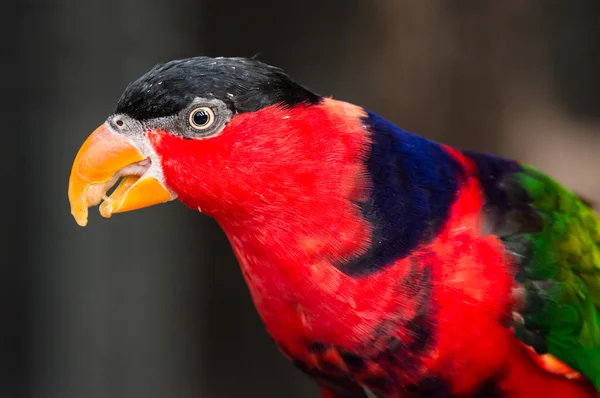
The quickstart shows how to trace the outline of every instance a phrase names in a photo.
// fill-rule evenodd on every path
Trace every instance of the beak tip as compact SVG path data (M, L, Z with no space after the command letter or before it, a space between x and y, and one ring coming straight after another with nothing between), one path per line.
M107 202L105 200L100 206L99 210L102 217L107 218L111 218L112 214L114 210L111 205Z
M87 217L84 217L73 214L75 221L80 227L84 227L87 226L88 222L88 221Z
M79 226L84 227L87 225L88 221L88 215L87 208L86 206L85 210L75 211L77 210L72 210L71 213L76 222Z

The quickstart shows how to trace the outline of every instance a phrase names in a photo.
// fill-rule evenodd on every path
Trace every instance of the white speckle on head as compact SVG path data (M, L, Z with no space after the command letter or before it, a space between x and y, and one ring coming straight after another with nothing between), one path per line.
M288 115L284 116L283 115L282 119L288 119L291 117Z
M198 206L197 208L198 212L202 213L202 211L201 207Z
M233 94L229 93L227 93L227 95L229 98L233 98L235 96Z

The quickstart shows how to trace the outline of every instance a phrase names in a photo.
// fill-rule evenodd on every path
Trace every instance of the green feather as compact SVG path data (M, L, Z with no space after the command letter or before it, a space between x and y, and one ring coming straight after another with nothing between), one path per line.
M520 255L523 275L521 279L526 292L526 307L522 314L524 323L515 327L516 335L526 343L539 344L541 339L548 352L584 375L600 390L600 220L593 210L574 194L549 177L529 165L524 165L522 170L512 177L527 192L529 208L538 214L542 222L541 231L505 238L506 245L523 249L514 253Z

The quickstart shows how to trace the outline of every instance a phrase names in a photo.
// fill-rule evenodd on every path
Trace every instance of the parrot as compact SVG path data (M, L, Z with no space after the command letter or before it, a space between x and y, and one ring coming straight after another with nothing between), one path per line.
M71 213L78 225L87 225L89 207L98 206L103 218L176 200L216 220L232 247L257 312L279 352L316 383L323 398L478 397L598 397L600 389L600 220L589 202L531 164L473 150L459 149L405 130L364 107L316 93L290 77L282 68L252 58L195 56L160 63L127 85L107 119L87 137L74 158L67 190Z

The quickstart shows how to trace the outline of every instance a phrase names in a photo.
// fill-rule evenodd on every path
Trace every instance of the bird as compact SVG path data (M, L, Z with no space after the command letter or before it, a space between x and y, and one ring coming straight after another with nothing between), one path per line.
M231 243L257 312L280 352L317 383L324 398L471 397L597 397L600 390L600 220L590 204L530 163L453 147L405 130L369 109L317 93L292 79L283 69L251 58L197 56L160 63L128 84L110 115L84 142L75 157L69 179L68 196L73 217L81 227L87 224L89 207L98 205L103 218L175 200L216 220Z

